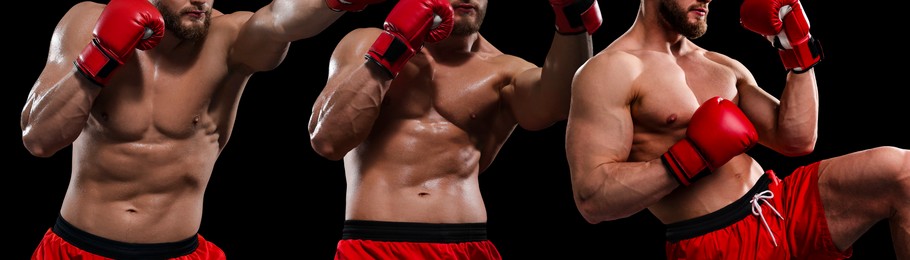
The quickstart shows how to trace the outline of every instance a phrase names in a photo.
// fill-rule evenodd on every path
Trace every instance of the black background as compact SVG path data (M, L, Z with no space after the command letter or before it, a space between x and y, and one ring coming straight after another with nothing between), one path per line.
M224 249L230 259L331 259L340 234L343 219L345 182L342 163L321 158L310 148L306 126L313 103L326 82L329 54L344 34L357 27L379 27L395 1L391 0L358 13L348 13L316 37L294 42L284 63L275 70L254 74L244 93L232 138L217 162L206 193L201 234ZM565 121L544 130L533 132L517 129L489 169L479 177L488 212L489 236L506 259L526 259L555 254L561 259L613 258L618 255L631 255L638 259L663 259L663 226L646 210L626 219L592 225L585 222L574 206L564 146ZM799 165L868 148L886 145L910 148L905 128L907 108L904 97L892 92L906 92L902 75L904 51L887 46L896 40L868 31L874 28L888 29L903 24L894 8L880 7L873 13L838 3L808 0L803 2L814 36L822 42L827 57L816 69L821 103L819 138L814 154L790 159L759 146L748 152L768 169L773 169L783 177ZM6 78L13 82L5 88L2 126L5 155L13 154L5 171L3 206L8 230L7 259L27 259L57 215L71 174L71 148L66 148L50 158L32 157L21 144L19 116L30 89L44 65L51 34L59 18L77 1L61 0L12 8L20 14L6 19L5 58ZM738 22L740 1L719 1L710 3L709 31L695 43L739 60L749 68L764 89L779 98L786 76L776 52L763 38L742 28ZM542 66L553 35L553 14L547 1L495 1L491 1L480 33L501 50ZM594 35L594 51L599 51L628 29L634 20L639 0L600 0L605 23ZM887 222L876 225L855 243L854 259L894 259ZM254 11L269 2L264 0L222 1L215 2L214 7L226 13L242 10Z

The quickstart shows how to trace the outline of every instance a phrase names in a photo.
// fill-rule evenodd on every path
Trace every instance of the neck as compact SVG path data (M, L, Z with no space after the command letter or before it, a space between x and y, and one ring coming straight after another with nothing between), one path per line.
M632 35L635 38L643 42L646 49L654 49L674 53L678 53L688 40L669 26L665 20L661 18L658 10L657 3L650 1L643 1L633 25L626 34Z
M447 38L439 42L426 44L427 50L433 53L466 53L475 51L481 38L478 32L465 35L451 35Z
M186 40L180 38L170 32L165 32L165 34L157 46L151 50L158 53L170 53L184 46L194 45L198 41L194 41Z

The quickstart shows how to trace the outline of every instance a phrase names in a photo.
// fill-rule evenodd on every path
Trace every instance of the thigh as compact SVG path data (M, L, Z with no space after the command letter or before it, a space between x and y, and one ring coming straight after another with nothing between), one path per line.
M897 180L901 171L907 161L907 151L891 147L881 147L856 152L822 161L819 166L818 189L832 237L840 249L850 245L854 242L874 224L892 214L895 201L901 199L900 190Z

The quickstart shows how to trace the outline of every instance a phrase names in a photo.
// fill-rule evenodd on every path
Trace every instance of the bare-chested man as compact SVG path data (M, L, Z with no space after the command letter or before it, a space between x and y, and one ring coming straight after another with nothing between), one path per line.
M667 259L842 259L851 255L853 243L875 223L886 219L890 225L895 250L900 259L910 258L910 151L893 147L878 147L804 165L781 180L771 169L765 169L745 152L758 143L787 156L805 155L813 151L817 137L818 97L814 67L822 58L820 45L809 32L809 24L799 0L745 0L741 7L741 20L744 27L772 40L788 72L786 84L779 99L762 90L743 64L722 54L706 50L689 41L706 33L710 0L642 0L636 20L629 30L583 66L574 80L570 113L567 124L567 150L577 208L590 223L626 218L646 208L667 226Z
M556 32L544 66L539 67L520 58L502 53L478 33L487 9L487 0L402 0L392 9L385 22L384 29L370 28L354 30L343 38L332 55L327 84L314 106L309 128L313 147L317 153L331 160L344 160L347 184L345 224L336 252L336 259L500 259L499 253L486 236L486 211L478 183L478 175L491 164L500 148L517 126L532 130L543 129L567 117L571 80L578 67L593 54L591 35L602 22L596 1L549 1L556 12Z
M52 36L46 65L30 93L21 116L22 137L25 146L34 156L49 157L69 145L73 147L72 174L57 223L49 229L33 254L33 259L167 259L224 259L222 250L199 235L204 193L217 158L229 139L242 91L253 73L273 69L281 63L291 42L318 34L347 11L361 11L368 5L383 0L276 0L255 12L220 13L212 8L214 0L112 0L106 5L90 2L77 3L60 20Z

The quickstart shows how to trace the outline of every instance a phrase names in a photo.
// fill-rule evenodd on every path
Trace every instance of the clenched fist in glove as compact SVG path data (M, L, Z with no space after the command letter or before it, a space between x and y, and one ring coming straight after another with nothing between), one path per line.
M454 27L454 12L450 3L445 0L401 0L391 10L384 23L384 30L373 44L365 57L382 67L390 78L395 78L404 66L422 47L425 42L438 42L448 37Z
M692 115L685 137L674 145L660 158L670 172L682 185L687 186L703 176L720 167L734 157L747 151L757 143L758 135L753 125L733 102L719 97L714 97L703 103Z
M786 69L799 73L807 71L821 61L823 54L820 43L812 37L809 31L809 22L800 2L796 0L744 0L741 6L741 24L748 29L766 37L779 49L779 53Z
M103 86L107 84L113 72L125 62L133 53L134 49L147 50L153 48L159 43L165 32L164 20L156 7L146 0L111 0L102 12L93 31L93 40L87 45L74 63L80 73L98 85Z

